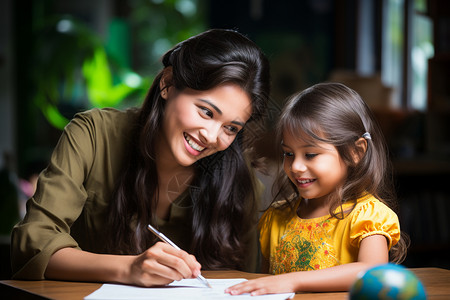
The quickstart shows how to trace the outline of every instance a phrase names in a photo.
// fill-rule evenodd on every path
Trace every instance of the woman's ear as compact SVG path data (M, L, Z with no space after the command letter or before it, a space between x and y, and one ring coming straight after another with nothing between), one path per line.
M166 100L167 100L168 96L168 90L172 83L172 68L171 66L164 68L161 78L160 83L161 97Z
M353 152L352 150L352 157L355 164L355 165L359 163L359 162L362 158L366 152L367 148L367 140L364 138L362 137L355 141L355 147Z

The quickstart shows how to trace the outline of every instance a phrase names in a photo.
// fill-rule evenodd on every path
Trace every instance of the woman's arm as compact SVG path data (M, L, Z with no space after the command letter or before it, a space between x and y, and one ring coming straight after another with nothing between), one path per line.
M96 254L73 248L63 248L54 253L51 257L45 272L45 278L50 279L82 281L112 282L144 286L163 285L184 278L196 278L200 272L201 265L196 261L195 257L182 250L178 250L167 244L159 242L140 255L116 255Z
M244 293L250 293L253 295L306 291L318 292L335 291L348 291L355 280L358 273L378 264L388 263L388 247L386 238L381 235L373 235L362 239L357 262L337 266L319 270L296 272L289 273L273 276L269 276L245 282L228 288L226 292L234 295L238 295Z

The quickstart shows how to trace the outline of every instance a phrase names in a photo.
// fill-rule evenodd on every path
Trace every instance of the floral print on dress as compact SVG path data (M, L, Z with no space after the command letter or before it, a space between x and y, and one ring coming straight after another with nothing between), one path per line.
M331 237L330 231L333 227L328 218L323 220L302 220L294 217L286 226L286 230L279 243L273 256L270 256L271 274L279 274L298 271L307 271L328 268L339 264L335 254Z

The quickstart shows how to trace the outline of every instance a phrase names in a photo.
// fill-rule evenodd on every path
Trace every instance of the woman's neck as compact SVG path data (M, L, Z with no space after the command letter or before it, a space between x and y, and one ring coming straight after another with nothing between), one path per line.
M189 186L192 181L194 174L194 166L185 167L181 167L171 168L167 165L160 165L157 160L158 184L158 191L159 189L156 211L157 216L161 219L168 219L170 216L170 209L172 202L178 198Z
M158 137L157 140L155 149L156 155L156 165L158 176L158 190L159 190L157 202L156 213L159 218L164 219L168 219L172 202L176 199L187 189L193 178L194 174L194 166L184 166L179 164L167 150L168 146L163 136Z

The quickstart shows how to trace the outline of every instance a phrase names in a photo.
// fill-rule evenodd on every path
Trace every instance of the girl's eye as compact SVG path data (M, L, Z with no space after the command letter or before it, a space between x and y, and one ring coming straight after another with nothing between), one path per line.
M306 153L305 156L307 159L312 159L318 155L319 154L311 153Z
M286 164L291 164L294 159L294 153L286 151L283 151L283 163Z
M291 152L287 152L285 151L284 150L283 155L285 158L288 157L292 157L295 155Z
M209 109L205 107L200 107L201 110L203 114L209 117L210 118L214 117L213 116L213 112Z

